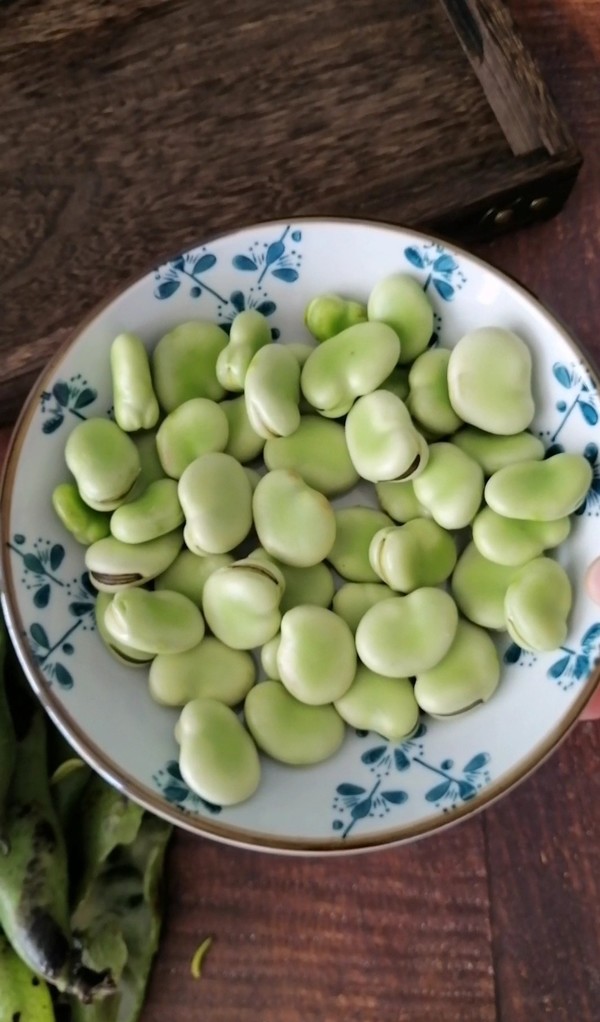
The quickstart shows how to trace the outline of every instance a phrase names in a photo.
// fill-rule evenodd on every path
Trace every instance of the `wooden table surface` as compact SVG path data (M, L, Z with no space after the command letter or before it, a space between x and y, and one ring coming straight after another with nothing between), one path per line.
M182 834L174 839L169 861L168 916L142 1022L453 1022L599 1022L600 1010L600 725L580 724L554 756L514 793L472 820L424 842L373 854L326 859L282 858L230 848ZM327 213L352 213L351 193L342 172L294 205L294 195L273 168L261 165L260 139L251 164L238 165L228 132L238 129L224 89L222 117L207 128L224 133L223 191L203 195L202 148L190 125L206 127L201 100L192 99L193 65L169 59L191 34L210 30L215 39L214 88L218 90L228 40L248 32L248 64L259 67L255 31L263 5L274 20L279 6L266 0L238 0L226 5L159 0L16 0L0 9L0 345L16 376L19 372L18 340L40 338L38 354L52 349L62 327L69 327L111 287L145 267L154 254L174 250L199 236L198 222L224 227L280 213ZM597 0L513 0L513 14L584 154L584 168L565 210L555 220L477 247L478 253L527 284L600 359L600 23ZM208 933L215 938L200 982L192 980L188 964L196 947ZM368 214L394 221L395 195L390 187L371 202ZM138 185L141 158L154 164L152 191ZM295 103L289 133L316 113ZM236 184L244 174L256 178L256 203ZM60 148L62 127L77 143L69 153ZM161 89L160 117L153 112L153 92ZM361 153L361 172L369 173L368 154ZM281 38L289 60L294 40ZM102 131L106 150L94 144ZM17 410L5 405L4 419Z

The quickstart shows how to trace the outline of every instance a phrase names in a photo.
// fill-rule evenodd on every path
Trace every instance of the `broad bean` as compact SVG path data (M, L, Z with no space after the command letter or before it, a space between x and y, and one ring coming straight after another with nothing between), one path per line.
M543 461L526 461L500 469L488 481L485 488L485 498L488 505L499 514L506 517L543 522L555 521L572 514L582 502L592 482L592 468L588 460L580 454L559 453Z
M252 461L261 454L265 445L265 439L253 429L247 412L245 394L241 396L224 401L220 405L228 421L229 432L225 452L233 457L242 464Z
M202 397L220 402L226 392L216 377L216 364L219 354L228 344L227 333L210 321L196 320L183 323L164 335L155 347L152 358L152 368L155 389L162 408L168 413L192 398Z
M356 671L356 653L353 636L347 624L330 610L313 606L298 606L287 612L281 620L281 639L277 655L277 664L282 683L295 698L309 705L325 705L341 697L350 687Z
M58 484L52 494L52 501L53 507L62 524L74 537L78 543L87 546L104 538L110 534L110 518L107 513L90 508L81 497L76 486L70 483Z
M367 307L369 320L382 322L393 328L400 341L399 364L410 363L425 350L432 336L434 323L433 308L420 283L414 278L406 274L394 274L381 280L375 285L370 294Z
M165 571L178 555L182 545L182 536L180 530L175 531L159 538L142 543L134 544L124 543L110 536L95 542L87 548L85 555L85 564L94 585L98 590L111 593L126 589L143 585Z
M362 730L374 731L390 742L398 742L414 733L419 723L419 707L416 700L411 682L406 678L391 678L378 674L361 664L358 668L354 681L347 692L333 704L343 720L351 727Z
M416 519L401 526L393 526L382 529L373 536L369 549L370 564L377 574L391 589L406 593L422 587L439 585L449 577L456 563L457 557L456 545L452 536L433 521L425 519Z
M260 782L260 760L253 740L243 726L233 710L216 700L197 698L188 703L181 713L175 729L175 737L180 746L179 764L183 779L193 792L209 803L221 806L233 805L245 801L256 791Z
M146 651L141 651L118 641L109 633L104 620L106 612L112 601L112 596L104 592L98 592L95 603L95 619L97 631L102 641L112 655L120 662L130 667L146 667L153 661L153 655Z
M160 410L153 386L148 354L145 346L139 337L131 333L122 333L113 341L110 352L114 413L116 422L122 430L129 432L145 429L152 429L158 421Z
M232 456L219 452L212 452L199 457L187 467L179 480L178 497L185 516L184 538L187 546L192 552L200 555L230 552L245 539L252 526L252 487L243 467Z
M571 527L570 519L566 517L547 522L521 520L508 518L498 514L489 507L485 507L478 514L472 524L473 541L482 556L499 564L510 566L518 566L540 556L544 550L558 546L568 537Z
M424 587L402 597L395 597L378 603L366 612L358 626L356 634L356 650L362 662L374 672L392 678L409 677L431 668L444 657L451 645L457 629L458 611L452 598L441 589Z
M284 345L270 345L260 349L253 358L246 374L245 385L245 399L248 418L254 431L266 440L276 437L287 437L295 432L300 422L299 402L300 398L300 366L292 352Z
M410 390L406 403L408 409L419 427L428 430L432 435L441 436L454 433L463 423L451 406L448 390L448 366L451 352L447 349L437 348L422 353L412 365L408 377Z
M111 638L121 644L150 654L179 653L195 647L203 638L205 631L204 620L200 611L190 600L180 594L169 591L154 592L138 588L115 593L104 614L104 626Z
M357 400L347 415L345 428L346 440L351 460L360 477L376 483L384 480L413 479L423 472L427 464L429 453L427 442L415 428L405 403L389 391L377 390Z
M205 398L194 398L185 402L172 411L162 422L156 435L156 445L162 467L166 475L174 479L179 479L187 467L197 458L207 453L225 451L229 434L229 423L222 405Z
M342 745L345 733L344 723L332 705L308 705L295 698L278 680L267 680L254 687L247 695L244 708L245 721L258 747L273 759L293 766L306 766L319 763L331 757Z
M307 567L318 564L328 556L335 541L336 521L331 504L322 494L308 486L298 473L282 469L278 469L268 473L260 480L253 496L254 525L260 542L267 552L284 563L299 567Z
M454 530L463 528L470 524L479 509L483 495L484 479L482 469L476 462L457 447L447 442L433 443L429 449L429 459L423 472L415 478L413 483L415 496L430 512L434 520L445 529Z
M122 505L113 512L110 519L110 529L113 536L124 543L137 544L152 540L171 532L183 524L184 516L177 496L177 482L173 479L162 479L151 483L143 494L136 500Z
M272 680L279 681L279 669L277 665L277 655L281 637L279 631L276 635L262 646L260 656L261 660L261 664L267 678Z
M532 359L528 348L521 338L511 331L495 327L484 327L473 330L462 337L452 350L448 367L448 385L451 404L457 415L465 422L492 434L513 435L525 430L531 423L535 410L531 389Z
M132 439L109 419L92 418L78 424L68 437L65 448L65 459L68 467L75 479L80 494L85 503L97 511L111 511L124 502L136 481L141 469L138 451Z
M346 414L350 409L355 399L377 389L390 374L398 361L400 343L394 331L383 323L367 323L357 324L346 329L315 349L309 357L302 370L301 385L303 395L310 404L327 418L337 418Z
M219 353L216 364L216 374L220 384L228 391L243 392L248 368L256 352L266 345L271 343L271 332L267 319L255 309L248 309L237 314L232 322L227 346Z
M328 559L338 573L346 580L356 582L380 582L379 577L370 564L369 555L369 547L374 535L381 529L394 524L383 512L369 507L353 506L340 508L335 511L335 541L328 555Z
M564 644L567 634L567 624L572 602L572 590L569 578L562 566L550 558L540 557L519 568L506 591L504 606L507 629L513 641L523 648L534 652L555 650Z
M506 627L504 606L506 592L518 569L494 563L482 556L472 541L465 549L459 558L451 580L451 590L461 612L472 622L485 628L503 631Z
M272 562L248 558L233 563L212 573L205 583L203 598L203 608L207 623L215 636L231 648L247 650L260 646L269 641L279 630L281 615L279 607L285 587L285 581L282 573Z
M312 415L303 415L298 427L291 436L267 440L264 447L264 460L269 470L286 469L298 472L308 485L330 498L350 489L359 482L359 477L348 452L344 427L335 421Z
M305 322L308 329L318 342L322 342L340 333L349 327L367 320L367 307L361 303L343 298L334 294L323 294L316 297L308 304L305 314Z
M432 716L444 718L465 713L487 701L496 690L500 677L500 664L497 651L487 632L473 624L460 619L453 643L443 659L431 669L418 673L414 689L414 695L419 706Z
M160 654L153 659L149 673L149 688L152 698L161 705L182 707L195 698L201 697L213 699L232 707L240 704L256 681L256 668L250 653L230 648L216 638L210 636L202 639L199 644L184 652Z
M502 468L522 461L543 460L545 451L543 442L531 433L526 431L509 436L496 436L471 426L465 426L452 436L452 442L480 464L487 478Z

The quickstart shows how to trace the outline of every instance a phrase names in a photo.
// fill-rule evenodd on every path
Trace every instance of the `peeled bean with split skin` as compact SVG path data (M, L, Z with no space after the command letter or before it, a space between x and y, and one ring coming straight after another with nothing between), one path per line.
M431 669L417 674L414 692L418 705L431 716L443 718L456 716L468 712L491 698L500 680L500 661L494 644L486 631L467 621L460 620L454 641L444 658Z
M347 416L345 428L347 446L354 467L362 478L376 483L385 480L400 479L414 479L425 470L429 456L429 448L423 436L416 430L407 407L400 398L386 390L377 390L357 400Z
M109 635L119 643L153 654L183 652L196 646L204 637L205 629L204 620L200 611L190 600L180 594L168 591L155 592L137 588L116 593L104 613L104 625Z
M203 598L203 610L209 627L216 637L233 649L253 649L270 640L279 630L281 620L280 603L285 587L285 582L282 572L270 561L246 558L235 562L212 573L205 583Z

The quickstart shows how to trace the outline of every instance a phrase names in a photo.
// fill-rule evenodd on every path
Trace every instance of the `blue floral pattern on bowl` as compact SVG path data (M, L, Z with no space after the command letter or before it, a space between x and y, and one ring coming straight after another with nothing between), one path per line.
M268 317L274 340L308 340L302 318L307 300L320 291L336 291L365 301L375 280L398 271L413 273L431 298L435 316L435 341L452 345L467 329L490 322L523 324L532 345L540 407L532 428L545 442L548 455L563 450L582 452L592 465L593 479L565 545L572 576L579 584L589 561L600 553L597 519L600 514L600 406L594 377L566 336L526 293L475 259L425 236L375 225L307 220L258 226L202 244L158 267L88 324L33 398L2 536L2 567L8 595L2 599L32 675L55 714L76 723L83 753L125 788L131 778L149 806L202 833L204 820L226 839L265 846L341 848L373 844L381 832L396 839L439 824L495 795L518 764L528 763L532 749L541 749L578 705L600 653L600 620L577 584L569 633L562 648L550 654L530 654L506 639L499 644L504 674L494 699L465 718L442 722L425 718L415 736L395 744L373 734L348 732L341 753L317 767L298 771L264 760L264 782L249 803L234 807L211 806L189 790L179 770L173 732L178 713L150 703L142 669L136 673L109 658L95 631L93 592L80 548L50 512L51 489L66 478L64 443L71 429L86 417L112 414L106 345L118 322L136 329L150 344L178 322L197 317L212 319L227 329L237 312L254 307Z

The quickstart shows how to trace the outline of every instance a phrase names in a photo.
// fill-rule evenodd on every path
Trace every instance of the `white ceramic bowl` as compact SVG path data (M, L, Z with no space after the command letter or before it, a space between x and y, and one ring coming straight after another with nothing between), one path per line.
M415 232L363 221L307 220L261 224L205 242L141 278L90 316L55 357L30 395L14 433L6 469L1 507L2 602L16 648L34 691L73 745L101 774L147 808L192 831L234 843L282 851L341 852L400 842L430 833L485 806L529 774L568 732L595 687L600 639L600 610L586 596L582 583L587 564L600 553L600 402L594 376L568 333L519 285L468 254ZM302 321L308 298L328 290L365 300L377 279L396 271L412 272L422 283L436 309L436 332L442 344L450 347L470 328L492 324L514 329L533 351L536 416L532 429L548 444L585 454L594 465L594 481L569 538L556 554L574 583L575 598L566 645L555 653L532 656L502 638L502 683L490 702L466 717L441 722L425 718L418 735L395 745L374 734L348 733L341 751L325 764L300 770L264 760L261 788L248 803L225 809L208 805L188 790L179 773L173 728L179 712L161 708L149 698L144 673L119 666L103 647L94 628L93 593L84 571L83 549L66 534L51 509L53 487L68 476L62 455L69 431L85 417L110 414L111 400L108 353L111 340L124 329L138 332L150 347L173 325L194 317L229 322L240 309L254 307L264 312L280 341L309 339Z

